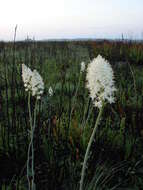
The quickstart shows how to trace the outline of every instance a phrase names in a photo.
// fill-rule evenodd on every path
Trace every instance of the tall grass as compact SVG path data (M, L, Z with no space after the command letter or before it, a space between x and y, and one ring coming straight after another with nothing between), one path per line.
M89 167L86 174L86 189L93 189L98 187L100 189L123 188L127 187L140 188L142 184L141 179L142 174L143 132L142 124L143 120L142 108L143 102L142 96L143 92L142 62L143 62L141 51L143 47L142 43L112 42L34 42L16 42L13 49L13 43L0 43L0 141L0 176L1 188L18 189L27 189L26 170L26 166L28 143L28 139L29 119L27 101L28 95L25 93L21 77L21 64L24 63L31 68L36 68L41 74L45 82L45 92L41 102L42 106L39 104L37 108L37 126L35 130L35 139L34 143L35 151L35 181L37 189L43 190L52 189L79 189L80 174L84 155L98 112L96 108L92 108L90 99L88 97L88 92L85 88L85 74L82 74L77 94L76 90L78 82L81 61L87 62L100 53L112 62L115 72L117 86L119 90L116 92L117 100L115 105L106 107L103 115L103 119L100 124L100 128L95 135L95 141L91 147L92 153L88 162ZM122 166L118 172L114 174L116 179L112 177L112 168L117 164L119 167L123 161L128 163ZM51 85L54 92L53 96L49 97L48 90ZM76 99L73 110L72 105L75 93L76 93ZM31 109L34 110L34 100L31 100ZM101 183L108 179L112 178L106 183ZM68 128L69 122L71 126Z

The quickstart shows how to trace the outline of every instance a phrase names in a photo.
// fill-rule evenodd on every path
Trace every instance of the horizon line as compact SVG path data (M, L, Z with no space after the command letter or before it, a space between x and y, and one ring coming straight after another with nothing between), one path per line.
M29 38L15 40L16 43L17 42L27 42L25 41L29 42L27 41L31 42L34 41L38 42L55 41L101 41L105 40L110 41L143 41L143 38L127 38L129 37L123 38L110 38L104 37L106 38L102 37L101 38L89 37L79 37L63 38L53 38L37 39L36 41L35 37L31 38L27 37ZM8 40L0 39L0 42L13 42L14 40Z

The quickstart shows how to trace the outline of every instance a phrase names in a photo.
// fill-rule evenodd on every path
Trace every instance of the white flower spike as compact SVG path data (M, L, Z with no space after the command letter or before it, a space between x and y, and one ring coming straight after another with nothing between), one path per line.
M114 97L114 93L116 90L116 89L114 85L114 76L112 68L108 61L103 58L103 57L99 55L91 61L88 66L87 71L86 80L87 78L87 88L88 88L90 93L90 97L91 97L95 107L101 108L103 104L103 102L114 103L115 99Z
M42 94L43 94L44 88L44 83L42 78L39 73L35 70L32 72L31 69L24 64L22 64L22 76L25 88L25 91L30 91L32 94L32 96L36 96L37 99L40 99Z

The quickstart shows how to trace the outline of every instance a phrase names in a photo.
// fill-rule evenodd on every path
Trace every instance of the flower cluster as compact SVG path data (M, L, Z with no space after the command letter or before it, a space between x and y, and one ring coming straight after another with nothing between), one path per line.
M115 86L114 85L114 76L112 68L108 61L103 58L102 56L98 55L96 59L95 57L89 64L87 69L87 73L86 77L87 81L87 88L88 88L90 93L90 97L91 97L95 106L96 107L101 108L104 102L114 103L115 99L114 97L114 93L116 90Z
M26 91L30 91L32 94L32 96L36 96L37 99L40 99L42 94L43 94L44 88L44 83L42 78L39 73L35 70L31 71L30 67L29 69L25 64L22 64L22 76L25 88Z

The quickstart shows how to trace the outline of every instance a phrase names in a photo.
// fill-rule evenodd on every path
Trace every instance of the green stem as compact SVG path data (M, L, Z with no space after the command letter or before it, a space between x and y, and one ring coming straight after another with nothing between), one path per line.
M80 186L80 190L83 190L83 184L85 175L86 167L89 155L90 149L91 146L94 139L95 134L100 120L102 115L104 106L102 106L98 114L98 117L97 117L95 125L91 136L87 147L85 155L83 164L82 169L81 175Z
M31 189L33 190L35 189L34 182L34 145L33 141L34 137L34 133L36 125L36 117L37 103L37 99L35 103L34 114L34 122L32 126L32 116L31 112L30 99L30 93L29 91L28 100L28 109L29 113L30 127L30 142L28 148L27 166L27 173L28 185L28 189L31 190ZM32 181L32 185L30 185L30 180L29 175L30 171L29 173L30 167L31 169ZM32 155L31 156L31 167L30 166L30 150Z
M28 98L28 108L29 114L30 126L32 130L32 119L31 108L30 101L31 95L29 91Z
M86 125L92 113L92 110L94 109L90 109L88 113L87 118L82 124L81 127L82 125L83 132L84 130Z
M30 156L30 152L31 144L29 144L28 149L28 151L27 155L28 153L27 160L27 175L28 185L28 189L30 190L30 185L29 172L29 168ZM29 113L30 127L31 131L30 129L30 135L31 137L32 125L32 116L31 111L30 98L30 93L29 91L28 98L28 109Z
M34 181L35 177L34 168L34 142L33 141L34 137L34 133L36 126L36 118L37 104L37 100L36 98L34 113L34 121L32 133L31 139L32 147L32 190L36 189L35 188L35 184Z

